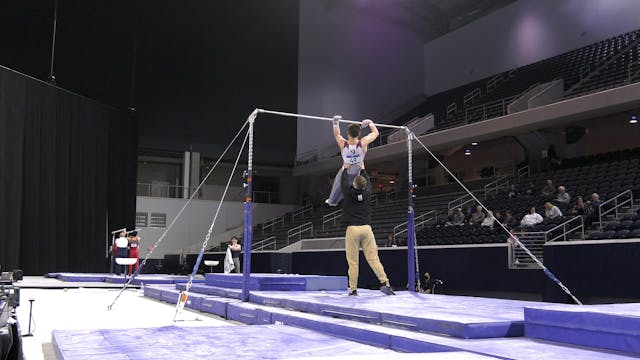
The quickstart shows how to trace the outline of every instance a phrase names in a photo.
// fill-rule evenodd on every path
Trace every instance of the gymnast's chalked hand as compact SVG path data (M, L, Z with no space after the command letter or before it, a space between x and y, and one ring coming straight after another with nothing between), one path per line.
M339 126L339 123L341 119L342 121L342 117L339 115L335 115L332 120L333 124L333 126Z
M372 123L373 125L373 121L369 119L366 119L362 121L361 126L363 128L369 127Z

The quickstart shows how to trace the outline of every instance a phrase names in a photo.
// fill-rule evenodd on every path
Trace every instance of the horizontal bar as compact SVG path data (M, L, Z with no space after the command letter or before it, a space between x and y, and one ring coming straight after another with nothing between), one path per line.
M261 109L257 109L258 113L262 113L292 117L312 119L327 121L333 121L333 118L307 115L291 113L285 112L273 111ZM402 126L383 124L375 123L376 127L388 128L399 129L406 129L406 127ZM359 121L347 120L343 119L339 121L343 123L357 124L361 124L363 122Z

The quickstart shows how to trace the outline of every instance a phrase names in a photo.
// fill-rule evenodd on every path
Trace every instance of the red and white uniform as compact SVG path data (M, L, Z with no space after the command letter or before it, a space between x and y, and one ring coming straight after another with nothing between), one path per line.
M138 259L135 265L135 270L137 271L139 264L139 253L138 248L139 250L140 241L139 237L135 237L129 241L129 257ZM129 275L133 274L132 273L132 269L133 265L129 265Z

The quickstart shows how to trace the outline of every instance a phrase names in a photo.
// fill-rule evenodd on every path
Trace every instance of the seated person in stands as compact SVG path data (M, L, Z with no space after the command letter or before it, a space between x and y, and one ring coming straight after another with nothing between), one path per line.
M494 212L493 216L496 221L502 222L503 220L503 216L501 212L501 211L497 210L499 211L495 211L495 214Z
M458 208L454 210L453 217L453 225L463 225L465 220L465 217L463 213L461 208Z
M585 219L585 226L591 226L591 224L595 221L599 221L600 211L600 206L602 202L600 200L599 194L595 193L593 193L591 197L591 200L589 206L591 209L590 213Z
M563 208L565 208L569 206L571 198L569 194L566 191L565 187L563 186L559 186L555 201L557 205Z
M530 182L528 187L526 191L526 195L531 196L535 195L535 190L534 186L532 182Z
M573 215L577 215L584 216L589 215L592 211L592 210L589 203L584 203L584 202L581 196L580 196L578 197L577 198L576 204L571 210L571 214Z
M385 247L396 247L398 246L394 235L392 234L391 233L388 237L387 241L385 245Z
M543 222L543 219L541 215L536 212L536 208L535 207L531 207L529 214L525 215L521 221L520 225L524 228L525 227L531 227Z
M509 210L507 210L505 214L505 216L502 222L508 229L512 229L516 227L517 227L518 224L516 219L513 216L511 211Z
M449 226L453 225L454 217L454 210L452 209L451 208L448 212L447 221L445 225L448 226Z
M485 215L482 210L482 207L477 205L476 210L472 215L469 221L470 224L481 224L484 219L485 219Z
M486 226L492 229L494 225L495 219L492 211L488 211L486 217L482 220L481 225L482 227Z
M507 193L507 197L510 198L515 198L518 196L518 192L516 187L515 184L511 184L509 189Z
M554 185L553 184L551 179L547 179L546 184L543 188L541 192L541 195L544 197L548 198L552 197L555 193L556 190Z
M551 203L547 201L544 205L545 209L545 217L549 219L553 219L555 218L562 217L563 215L559 208Z

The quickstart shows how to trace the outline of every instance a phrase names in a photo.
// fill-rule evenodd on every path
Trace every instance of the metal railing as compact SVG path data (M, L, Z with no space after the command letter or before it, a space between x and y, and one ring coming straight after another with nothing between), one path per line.
M262 234L264 235L266 229L269 228L273 230L276 227L274 226L279 224L284 226L284 215L282 215L282 216L265 221L262 225Z
M336 220L342 217L343 212L342 208L338 210L334 211L324 216L323 215L322 224L322 231L325 231L325 224L330 223L332 222L334 227L336 226Z
M303 234L308 233L311 238L313 235L313 224L312 222L308 222L301 225L291 229L287 231L287 246L291 244L291 239L296 239L295 242L302 240L302 238Z
M385 200L387 203L390 199L391 198L396 199L397 197L395 190L392 190L385 193Z
M449 104L446 109L446 117L449 118L457 112L457 103L455 102L450 104Z
M463 101L463 107L466 107L468 103L472 102L475 99L481 96L481 92L480 88L476 88L464 96Z
M372 194L370 198L370 203L371 205L376 206L378 205L378 196L376 194Z
M633 197L633 193L631 190L627 190L606 201L602 202L599 206L599 228L601 232L603 229L603 217L612 212L615 214L616 220L618 217L619 208L625 205L629 204L631 210L632 212L634 208ZM625 198L626 196L626 200L620 200L618 199ZM605 206L610 207L605 210Z
M272 250L276 250L277 246L277 240L275 236L272 236L252 244L252 251L257 251L272 248Z
M414 226L415 230L423 228L425 224L431 221L437 222L437 210L432 210L414 218ZM408 230L408 222L406 221L397 225L393 229L393 233L394 237L396 237L407 232Z
M566 242L569 235L577 231L581 231L581 239L584 239L584 219L580 216L576 216L548 230L542 231L533 231L514 233L523 244L537 257L542 261L543 259L543 248L545 243L562 239ZM540 268L526 253L526 252L513 244L509 245L509 268L515 269L522 268Z
M501 74L497 75L496 75L487 81L486 88L488 93L492 90L498 87L503 80L503 75Z
M519 95L516 95L508 97L489 102L466 108L465 109L465 116L464 114L465 123L480 121L502 116L507 115L507 111L508 105L512 103Z
M489 195L493 192L497 195L499 190L503 188L505 189L505 190L509 188L510 181L508 176L503 176L489 183L484 186L484 198L487 199Z
M525 177L530 178L531 174L529 165L527 165L518 169L517 170L516 174L518 182L523 178Z
M189 197L198 187L189 187L180 185L160 184L141 183L137 183L137 195L140 196L154 197L169 198L180 198ZM203 198L203 189L201 188L195 198L199 199ZM186 195L185 194L186 191L188 191Z
M510 243L508 247L508 263L509 269L540 269L539 265L532 259L529 256L525 251L514 243ZM544 237L538 233L529 233L529 235L525 237L519 237L520 242L529 249L531 253L541 260L543 259Z
M453 200L448 203L448 210L451 210L455 208L464 208L464 205L471 204L475 204L475 199L469 194L465 194Z
M579 230L581 231L581 239L584 239L584 220L582 216L576 216L569 220L564 222L549 230L545 231L545 242L551 242L557 240L561 238L565 241L567 241L567 235ZM553 236L555 232L557 235ZM561 229L563 231L557 231Z
M312 205L307 205L294 211L293 212L291 216L292 216L292 221L295 221L296 217L302 216L307 213L311 212L312 213L313 212L313 208Z

